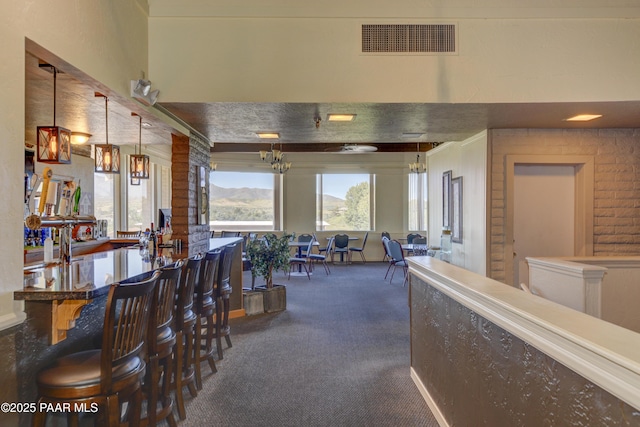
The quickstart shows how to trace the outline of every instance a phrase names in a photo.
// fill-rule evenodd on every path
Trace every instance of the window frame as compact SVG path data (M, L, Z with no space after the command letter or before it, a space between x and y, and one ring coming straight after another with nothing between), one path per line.
M222 172L236 174L247 174L271 176L273 180L273 197L272 201L273 215L273 220L270 228L262 226L254 227L241 227L230 225L219 228L219 230L232 231L238 231L242 232L249 231L280 231L282 228L282 214L281 205L283 186L282 175L267 172L242 170L230 170L218 171L211 169L209 175L209 186L213 184L214 178L213 174ZM209 199L210 207L209 228L214 231L218 231L217 226L213 224L211 204L215 200L211 195L211 189L209 188Z
M372 173L360 173L356 172L352 173L336 172L316 173L316 214L315 229L317 232L332 231L349 231L358 232L375 230L375 190L376 174ZM322 225L324 221L324 199L323 201L324 182L323 177L330 175L359 175L368 176L369 190L369 225L368 229L358 230L346 228L328 230Z

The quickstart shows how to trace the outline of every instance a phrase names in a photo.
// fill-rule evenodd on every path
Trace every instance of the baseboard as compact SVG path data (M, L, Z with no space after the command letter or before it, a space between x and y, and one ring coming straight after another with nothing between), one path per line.
M243 309L231 310L229 313L229 317L230 319L242 317L246 316L246 313L244 307Z
M422 396L425 401L429 407L440 427L449 427L449 425L433 399L413 368L412 366L410 370L410 375L412 379L416 385Z

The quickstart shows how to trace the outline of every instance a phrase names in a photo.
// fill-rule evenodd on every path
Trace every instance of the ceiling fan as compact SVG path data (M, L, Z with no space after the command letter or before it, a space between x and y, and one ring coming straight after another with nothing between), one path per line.
M334 147L330 147L325 149L326 152L334 152L344 154L354 154L369 153L377 151L379 149L375 146L370 145L354 144L346 144Z

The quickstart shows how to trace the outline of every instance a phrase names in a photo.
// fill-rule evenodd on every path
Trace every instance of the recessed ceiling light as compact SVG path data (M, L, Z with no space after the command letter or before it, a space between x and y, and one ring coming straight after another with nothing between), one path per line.
M328 114L327 117L328 117L328 121L339 121L343 122L352 121L356 118L356 114Z
M404 138L418 138L423 136L424 134L425 133L411 132L405 132L407 133L403 133L402 136Z
M279 139L279 133L271 132L257 132L258 137L262 139Z
M588 121L602 117L602 115L592 114L581 114L565 119L565 121Z

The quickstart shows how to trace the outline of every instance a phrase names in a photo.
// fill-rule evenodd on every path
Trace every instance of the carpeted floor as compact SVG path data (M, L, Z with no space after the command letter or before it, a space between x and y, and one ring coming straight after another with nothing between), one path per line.
M326 276L321 267L316 268L310 281L306 277L293 277L289 280L279 271L275 282L287 285L287 310L276 314L263 314L231 320L233 347L224 349L224 359L217 362L218 372L213 375L203 363L205 376L203 388L198 397L187 401L187 419L178 425L185 426L438 426L436 421L410 377L409 316L407 302L407 287L402 286L402 273L399 268L392 284L383 279L387 265L380 263L357 264L331 266L332 275ZM245 272L245 283L250 283L250 276Z

